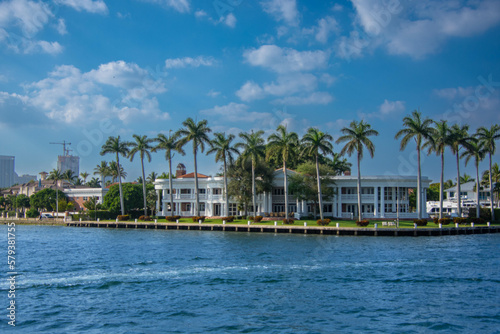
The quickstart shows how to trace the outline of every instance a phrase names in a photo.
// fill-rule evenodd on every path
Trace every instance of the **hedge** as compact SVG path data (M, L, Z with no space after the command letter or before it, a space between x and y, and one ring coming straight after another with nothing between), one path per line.
M317 225L322 226L326 226L330 224L331 220L329 219L324 219L322 220L320 219L317 220Z
M368 226L369 225L369 221L367 220L362 220L360 221L356 221L356 225L362 227Z

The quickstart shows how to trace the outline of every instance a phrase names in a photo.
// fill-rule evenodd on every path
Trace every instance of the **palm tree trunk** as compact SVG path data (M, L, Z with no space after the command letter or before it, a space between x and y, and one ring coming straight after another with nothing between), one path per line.
M459 153L457 148L456 158L457 164L457 209L458 217L462 217L461 203L460 186L460 180L459 161Z
M480 161L476 160L476 199L477 203L476 208L476 218L480 218L480 210L479 195L480 191L479 180L479 162Z
M490 151L489 156L489 175L490 195L490 199L491 217L491 221L494 222L495 221L494 208L494 201L493 197L494 197L493 191L492 174L492 156Z
M443 196L444 178L444 151L442 151L441 154L441 166L440 185L440 206L439 217L440 219L443 218Z
M195 216L199 217L199 202L198 185L197 166L197 151L193 142L194 165L195 181L195 206L196 204L195 211Z
M287 220L288 222L288 195L287 178L286 165L286 161L284 158L283 162L284 178L284 184L285 202L285 217Z
M170 202L170 207L171 215L173 218L174 214L173 195L172 182L172 172L171 157L169 152L169 184Z
M253 215L255 219L256 213L256 197L255 178L255 170L254 161L252 158L252 193L253 211Z
M226 158L224 154L224 186L225 204L225 208L224 213L225 217L227 217L229 216L229 212L228 205L229 205L228 201L228 197L227 180L227 175Z
M360 163L360 153L358 150L357 163L358 170L357 181L357 187L358 207L358 221L361 221L362 219L362 210L361 191L361 182Z
M416 196L417 204L416 202L417 208L418 219L422 219L422 209L421 196L422 198L421 189L421 167L420 148L420 144L418 144L417 147L417 162L418 166L417 183L417 192Z
M318 195L320 218L322 221L323 219L323 212L322 201L321 184L319 168L318 154L316 154L316 167L317 179Z
M144 211L145 216L147 216L147 211L146 194L146 188L145 175L143 159L143 156L141 156L142 177L143 193Z
M121 210L122 215L125 215L124 201L123 194L121 178L120 164L119 161L119 155L120 154L116 153L117 161L117 169L118 175L120 200Z

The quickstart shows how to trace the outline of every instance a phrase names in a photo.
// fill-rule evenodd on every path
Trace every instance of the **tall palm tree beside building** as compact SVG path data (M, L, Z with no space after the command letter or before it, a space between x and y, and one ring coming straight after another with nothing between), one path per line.
M101 163L94 168L94 175L99 175L101 180L101 187L104 187L105 181L105 177L110 175L110 171L108 163L105 161L101 161Z
M57 169L53 169L49 174L47 178L48 179L53 180L55 181L56 189L56 206L57 218L58 216L59 209L58 192L58 184L59 180L64 180L64 174L62 173Z
M110 136L102 147L100 154L103 156L106 154L115 154L116 156L117 171L118 175L119 187L120 200L121 214L125 216L125 211L123 194L121 178L121 167L119 161L119 155L126 157L129 152L128 143L120 140L120 136L114 137Z
M452 139L450 145L452 153L456 155L457 171L457 196L457 213L460 218L462 216L461 199L461 189L460 166L460 149L467 146L470 139L470 137L468 133L469 127L468 125L464 125L460 126L458 124L454 124L451 128L451 137Z
M147 177L146 179L147 183L153 184L156 179L158 176L158 174L156 172L152 171ZM150 151L153 152L154 148Z
M226 217L229 216L229 200L227 180L227 164L232 165L234 160L233 155L239 155L239 151L232 144L233 139L234 141L235 136L231 134L227 136L223 133L214 133L215 138L211 142L211 149L206 153L209 154L215 153L215 162L223 162L224 193L225 199L225 207L224 214Z
M151 156L150 151L154 148L150 145L156 140L147 137L146 135L141 136L133 134L133 137L136 141L128 143L129 150L128 157L132 161L138 152L141 160L142 176L143 197L144 209L144 215L147 216L146 188L144 164L144 158L147 158L148 162L151 162Z
M81 178L82 176L83 182L84 183L86 183L86 180L90 174L87 172L84 172L80 173Z
M466 147L466 151L462 153L461 157L464 158L465 156L465 165L467 165L470 160L474 158L474 162L476 169L476 180L475 178L476 186L476 218L480 218L480 200L479 196L480 192L479 167L479 163L485 158L486 152L482 142L481 142L476 139L471 139Z
M363 151L365 147L373 159L375 148L373 142L368 138L371 136L377 136L378 132L370 127L372 126L362 120L361 122L352 121L348 127L344 127L341 131L343 135L339 137L336 144L346 142L340 153L342 155L348 154L350 157L356 150L357 154L357 165L358 171L357 180L358 214L358 221L362 220L361 181L360 162L363 157Z
M171 136L169 132L169 136L160 133L156 139L157 145L153 148L153 152L160 150L165 150L165 158L168 162L169 166L169 176L168 174L169 182L170 206L171 217L174 215L173 192L172 179L172 159L175 152L185 155L184 150L178 144L178 139L179 135L176 133Z
M425 140L430 140L432 132L432 120L428 118L422 119L421 113L415 109L410 116L403 117L403 129L399 130L395 136L396 140L402 137L400 148L401 151L405 149L411 139L415 140L417 152L417 204L418 219L422 219L422 202L421 167L421 150Z
M283 125L279 125L275 133L271 134L268 138L267 151L267 157L274 156L279 156L283 161L284 186L285 206L285 217L288 221L288 190L287 167L287 161L288 161L296 156L299 144L299 140L298 135L294 132L287 132L287 128Z
M493 191L494 185L492 181L492 155L494 155L496 150L496 142L500 137L500 126L497 124L493 124L489 129L485 127L480 127L477 131L476 136L482 143L489 156L489 175L490 197L491 219L493 221L495 220L494 209Z
M302 150L302 154L304 154L315 157L317 179L318 197L319 210L320 214L320 219L324 220L323 213L321 183L319 167L319 156L320 152L325 156L333 153L333 143L332 145L333 137L329 134L321 131L315 128L310 127L303 137L301 141L303 152Z
M327 164L335 171L335 175L339 176L347 172L351 172L352 163L348 162L346 158L342 158L340 154L338 153L333 153L332 155L333 159Z
M182 147L188 143L188 142L192 142L194 161L195 190L196 205L195 210L195 215L198 216L199 214L199 191L198 184L197 161L197 157L198 149L202 154L205 148L205 144L209 144L210 140L208 135L212 130L206 125L208 124L207 120L203 120L196 123L192 118L188 118L182 123L184 127L177 132L181 137L178 143L179 147Z
M265 158L265 142L262 136L264 133L264 131L260 130L256 132L244 133L240 133L239 136L243 141L235 145L235 149L241 149L242 164L246 161L250 160L252 165L252 193L253 215L255 217L257 212L256 207L256 198L255 175L255 171L256 163L261 159Z
M450 129L446 120L442 120L439 122L434 122L434 127L431 132L431 137L423 146L423 148L428 147L428 154L434 152L440 157L441 161L440 188L440 192L439 199L440 203L439 218L443 218L443 207L444 185L444 163L445 165L444 155L445 149L450 145L451 141Z

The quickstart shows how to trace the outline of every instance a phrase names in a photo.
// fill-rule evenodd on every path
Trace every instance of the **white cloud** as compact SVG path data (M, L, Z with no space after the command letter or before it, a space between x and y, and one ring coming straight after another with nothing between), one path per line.
M160 110L156 96L166 91L163 84L160 80L154 80L149 72L135 64L119 61L100 65L97 69L83 73L76 67L69 65L58 66L44 79L24 86L27 93L25 103L36 110L41 112L51 119L70 124L81 124L89 121L101 119L105 117L117 118L125 122L147 118L152 119L168 119L169 115Z
M318 21L318 27L316 28L316 32L315 39L319 42L324 44L327 43L331 33L339 32L339 26L337 22L333 17L329 16L323 18Z
M305 96L291 96L280 99L273 101L274 103L288 105L326 105L330 103L334 100L333 96L326 92L314 92Z
M375 118L384 119L388 117L392 117L405 111L406 107L404 101L390 101L386 99L379 107L377 112L369 113L359 113L359 118Z
M64 19L59 19L57 24L56 28L59 34L63 35L67 34L67 30L66 26L65 21Z
M25 0L12 0L0 3L0 27L6 28L11 25L11 24L20 28L25 37L31 37L38 33L46 24L53 15L47 3Z
M167 8L171 8L181 13L186 13L190 12L190 1L188 0L142 0L152 3L158 4L162 6Z
M207 12L203 10L199 10L194 13L196 18L201 20L204 19L208 20L208 21L214 25L224 24L225 25L231 28L233 28L236 26L237 20L234 14L230 13L226 15L222 15L217 19L213 19L213 18L209 16Z
M454 88L436 89L432 92L436 95L441 98L447 99L448 100L452 100L459 97L464 97L475 94L474 93L474 87L457 87L459 88Z
M247 62L254 66L258 66L266 68L279 73L295 72L300 71L309 71L326 67L329 59L329 54L324 51L299 51L289 48L281 48L275 45L264 45L259 48L249 50L244 53L244 57Z
M382 0L352 0L357 16L357 22L367 35L363 38L367 44L360 47L357 53L352 47L356 40L351 37L347 42L347 47L352 46L349 55L360 55L367 45L380 46L385 46L390 54L408 55L414 58L421 58L438 51L446 41L452 37L466 37L478 35L500 23L500 2L496 0L479 0L465 2L454 0L439 1L435 0L426 0L413 3L404 7L399 1L389 2ZM344 43L344 49L346 41L345 39L339 43Z
M234 13L229 13L223 20L224 24L228 26L229 27L234 28L236 25L236 17L232 14Z
M208 16L208 14L203 10L199 10L195 12L195 17L198 18L203 18Z
M265 120L270 118L273 116L269 113L265 113L253 112L248 111L249 107L248 105L231 102L227 105L221 106L216 106L210 109L201 110L200 113L204 115L211 116L217 116L225 121L230 122L253 122Z
M0 82L8 82L8 80L7 76L0 74Z
M96 1L88 0L56 0L56 3L68 6L78 11L85 11L91 13L104 14L108 14L108 8L105 3L101 0L94 0Z
M247 81L236 93L237 96L243 101L247 102L263 98L265 95L265 93L261 87L256 83L252 81Z
M278 21L283 21L289 25L293 26L297 26L299 23L299 13L297 7L296 0L269 0L261 2L264 11L269 14L273 16Z
M166 59L165 64L166 68L180 68L191 67L210 66L214 66L216 63L215 59L211 57L197 56L199 57L193 58L189 57L170 59Z
M209 91L206 95L210 97L214 98L220 95L222 93L218 91L214 91L213 89Z

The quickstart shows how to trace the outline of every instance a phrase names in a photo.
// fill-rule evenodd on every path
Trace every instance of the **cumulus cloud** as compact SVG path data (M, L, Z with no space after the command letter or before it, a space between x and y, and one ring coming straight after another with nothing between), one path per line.
M237 96L243 101L247 102L265 97L265 93L263 89L256 83L252 81L247 81L236 93Z
M359 113L360 118L375 118L384 119L388 117L394 116L395 114L399 114L405 111L406 107L404 101L390 101L386 99L379 107L377 112L369 113Z
M338 23L333 17L329 16L323 18L318 21L318 25L315 29L316 33L315 34L315 39L319 42L324 44L327 43L332 33L336 33L339 32L339 27Z
M126 122L147 117L151 119L169 119L168 113L161 112L156 96L166 91L163 82L153 79L149 72L135 64L118 61L104 64L96 69L82 73L80 69L70 65L57 66L45 79L25 85L26 94L22 97L25 104L51 119L69 124L79 124L105 117L116 118Z
M67 34L67 30L66 26L65 21L64 19L59 19L57 24L56 27L57 30L59 34L63 35Z
M214 66L216 63L215 59L211 57L197 56L199 57L193 58L189 57L170 59L165 60L165 65L167 69L172 68L198 67L203 66Z
M303 96L304 95L298 96L290 96L280 99L273 101L274 103L288 105L326 105L332 102L334 99L332 95L326 92L314 92L310 94Z
M289 25L293 26L297 26L299 23L299 13L297 7L296 0L269 0L261 2L262 7L265 12L271 15L278 21L282 21Z
M108 13L108 9L104 1L100 0L94 0L96 1L90 0L56 0L56 3L63 5L68 6L78 11L85 11L91 13L106 14Z
M190 12L190 1L188 0L142 0L152 3L158 4L162 6L167 8L171 8L181 13L186 13Z
M230 122L252 122L265 120L270 118L273 114L262 112L255 112L249 111L249 106L245 104L240 104L232 102L227 105L221 106L216 106L210 109L201 110L200 113L211 117L216 116L225 121Z
M244 54L244 58L250 65L262 67L278 73L283 73L303 71L309 71L326 67L328 62L329 56L327 52L319 50L315 51L299 51L289 48L282 48L275 45L264 45L260 47L261 48L248 50Z

